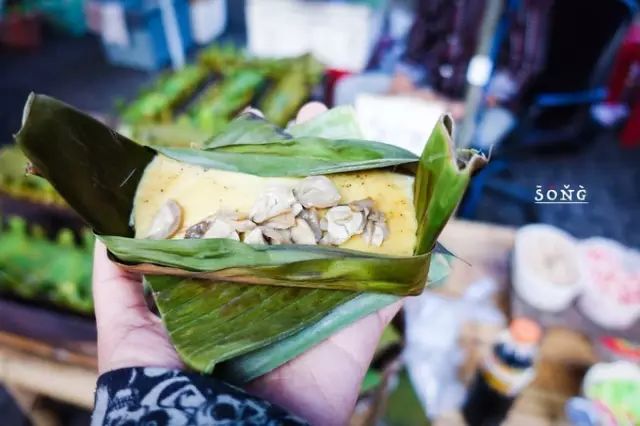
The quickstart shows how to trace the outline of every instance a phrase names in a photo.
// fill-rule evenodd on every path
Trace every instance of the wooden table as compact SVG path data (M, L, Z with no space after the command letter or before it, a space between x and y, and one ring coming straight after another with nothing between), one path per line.
M17 392L41 394L86 408L91 408L96 377L95 346L94 342L85 342L79 345L66 345L61 342L48 342L41 338L31 339L0 331L0 380ZM514 243L514 228L462 221L452 221L443 232L441 242L467 263L457 261L447 282L440 291L453 297L461 295L469 284L480 278L488 276L493 278L501 288L500 304L508 313L509 265L509 256ZM565 379L567 367L575 366L579 371L593 361L594 357L582 342L571 344L568 352L557 348L567 348L566 344L559 345L553 342L576 342L576 337L566 333L543 345L542 363L538 380L519 401L514 413L522 415L519 419L537 419L532 423L518 423L518 418L509 424L553 424L557 415L559 408L570 393L575 392L574 373L571 380ZM461 374L468 377L475 369L477 361L488 348L497 330L483 328L482 324L470 324L463 334L462 343L473 349L469 351L469 360ZM452 413L448 417L455 418L456 414Z

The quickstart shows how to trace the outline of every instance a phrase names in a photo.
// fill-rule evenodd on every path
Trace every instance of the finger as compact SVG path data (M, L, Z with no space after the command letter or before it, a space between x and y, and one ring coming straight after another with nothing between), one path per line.
M103 243L97 240L95 245L93 271L93 293L96 319L99 330L102 326L109 327L115 327L131 315L132 308L138 309L147 308L142 285L139 277L128 273L116 265L108 258L106 248Z
M320 102L314 101L306 104L300 109L297 115L296 120L297 123L303 123L310 120L320 114L328 110L327 106Z

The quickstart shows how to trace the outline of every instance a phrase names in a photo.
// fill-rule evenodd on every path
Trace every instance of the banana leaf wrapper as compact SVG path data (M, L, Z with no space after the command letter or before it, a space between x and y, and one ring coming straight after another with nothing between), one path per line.
M200 149L142 147L69 106L43 95L31 95L25 108L23 127L15 138L43 177L47 178L105 242L113 259L130 269L144 272L171 339L186 364L199 371L211 372L235 383L244 383L279 366L353 322L398 300L403 295L420 293L426 282L440 281L448 272L448 253L435 250L437 236L456 207L473 171L485 164L485 158L467 150L456 157L451 140L451 120L446 116L437 124L422 156L385 144L361 140L355 126L353 113L338 109L285 131L251 114L242 115ZM145 168L158 153L189 164L262 176L304 176L386 168L416 175L414 195L416 214L420 221L414 256L398 257L311 246L253 246L223 239L150 241L134 239L130 223L133 198ZM322 123L342 123L324 131Z

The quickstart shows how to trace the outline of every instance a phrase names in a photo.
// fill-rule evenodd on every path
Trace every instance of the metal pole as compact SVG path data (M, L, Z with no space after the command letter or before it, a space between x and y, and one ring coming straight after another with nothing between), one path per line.
M484 89L493 70L493 59L489 56L497 27L503 7L503 0L487 0L487 4L485 10L482 23L478 35L479 40L475 55L470 63L467 73L467 78L468 84L465 102L465 115L462 123L456 136L456 145L459 147L467 147L471 144L475 131L477 114L480 109L483 98Z

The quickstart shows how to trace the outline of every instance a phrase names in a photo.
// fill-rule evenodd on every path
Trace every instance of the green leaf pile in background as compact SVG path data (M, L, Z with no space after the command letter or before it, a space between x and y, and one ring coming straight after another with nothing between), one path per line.
M44 235L44 231L35 227L29 230L26 223L22 218L10 217L5 227L0 227L0 292L7 292L28 299L44 301L84 314L91 314L93 310L91 291L91 279L93 235L87 231L81 244L77 244L73 233L69 230L61 230L55 240L49 240Z
M457 158L452 148L450 123L446 117L437 124L421 158L399 148L361 139L354 116L342 110L331 111L303 125L291 126L295 136L250 115L243 115L223 133L199 149L143 148L73 108L45 96L32 94L25 109L25 122L16 139L38 169L102 237L115 259L131 269L144 271L171 339L185 362L195 369L220 375L233 382L244 382L267 372L303 352L345 326L397 300L400 296L419 292L426 281L430 260L429 283L442 279L448 271L447 253L432 253L439 233L457 206L472 172L483 164L484 159L469 150ZM392 167L396 170L417 175L414 190L416 214L420 222L417 245L414 256L404 258L368 254L333 248L298 246L267 248L220 240L146 241L133 239L129 223L135 191L144 170L157 152L187 163L266 176L303 176ZM335 128L325 128L322 123L337 123Z
M249 106L258 105L268 119L282 126L295 117L298 108L311 97L315 87L322 79L324 67L310 55L281 59L251 58L232 45L219 45L215 44L201 52L196 63L177 71L163 74L150 86L140 91L136 98L120 106L121 131L130 135L138 142L147 145L157 145L185 147L200 143L212 135L221 133L234 115Z
M17 199L21 199L35 202L43 204L49 204L62 207L66 206L65 201L46 180L26 174L28 160L19 148L15 146L7 146L0 149L0 192Z

